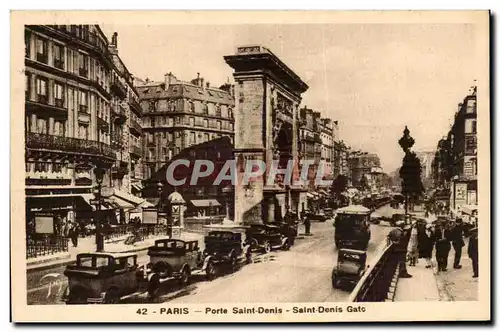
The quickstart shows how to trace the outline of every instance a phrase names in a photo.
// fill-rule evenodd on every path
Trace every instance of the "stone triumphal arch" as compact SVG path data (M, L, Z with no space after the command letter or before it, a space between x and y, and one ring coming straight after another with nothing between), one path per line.
M299 108L302 94L309 88L295 73L267 48L257 45L237 47L236 54L224 56L226 63L234 69L235 91L235 125L234 156L240 166L249 159L263 160L268 166L274 160L279 160L280 168L286 168L287 162L292 158L297 166L299 159L298 139L299 131ZM271 185L266 185L267 171L264 176L245 185L238 183L234 191L234 223L239 224L270 222L283 216L287 209L298 212L306 208L306 190L303 186L285 185L278 181ZM298 179L298 168L294 173L294 179Z

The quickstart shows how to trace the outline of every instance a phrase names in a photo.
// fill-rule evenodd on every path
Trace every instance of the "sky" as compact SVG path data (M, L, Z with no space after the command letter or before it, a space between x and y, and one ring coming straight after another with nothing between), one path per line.
M259 44L268 48L295 72L310 86L303 95L302 105L321 112L323 116L339 121L339 136L351 147L379 155L384 172L390 172L400 166L403 154L397 142L406 124L416 142L413 150L434 151L438 140L447 133L456 110L476 78L477 62L474 24L301 24L187 25L102 25L101 27L111 41L112 32L118 32L118 53L131 73L142 79L163 80L164 74L171 72L179 79L188 81L196 77L197 72L214 86L218 86L232 79L232 70L223 60L224 55L234 54L238 45Z

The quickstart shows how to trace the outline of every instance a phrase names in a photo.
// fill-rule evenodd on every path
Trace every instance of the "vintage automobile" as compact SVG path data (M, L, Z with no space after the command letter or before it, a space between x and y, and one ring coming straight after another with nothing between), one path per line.
M133 254L107 253L81 253L77 255L75 263L67 266L63 274L68 278L68 288L69 292L66 303L69 304L103 303L107 304L116 303L124 296L138 291L142 280L142 274L137 263L137 255Z
M371 234L370 227L370 216L371 210L360 205L353 205L336 210L337 212L333 225L335 228L335 244L337 248L347 248L363 250L367 249Z
M244 245L242 242L242 234L237 232L225 231L210 231L204 239L205 244L205 248L203 255L204 260L207 260L206 271L207 278L212 278L218 275L220 271L220 268L229 267L232 271L236 270L238 262L244 259L249 263L251 260L251 251L248 245Z
M318 211L314 212L310 211L311 212L307 212L306 216L312 221L314 220L322 222L325 222L328 218L324 212L322 211Z
M146 265L146 274L148 282L148 294L153 297L156 296L161 284L170 280L177 280L183 285L188 284L190 276L193 272L206 270L209 274L211 269L207 269L208 259L203 259L202 254L198 245L198 241L185 241L177 239L161 239L155 241L155 244L149 248L147 253L150 258L150 262ZM207 276L210 280L213 276Z
M366 260L367 256L366 251L355 250L351 249L340 249L338 255L337 266L333 268L332 275L332 284L333 288L339 288L346 284L351 286L356 285L366 270Z
M330 208L326 208L323 210L326 217L329 218L333 218L335 214L334 209Z
M247 229L246 234L246 244L250 246L250 250L255 251L262 251L266 253L270 252L274 249L282 249L286 250L290 248L290 242L288 237L284 235L282 229L279 225L271 224L253 224Z

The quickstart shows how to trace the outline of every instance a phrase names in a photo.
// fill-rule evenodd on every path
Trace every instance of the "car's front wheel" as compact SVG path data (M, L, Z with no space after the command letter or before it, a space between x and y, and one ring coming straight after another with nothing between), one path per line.
M181 285L187 285L189 282L189 274L190 276L189 269L186 267L182 270L180 280Z
M211 260L207 263L206 272L206 279L208 280L212 280L216 278L217 274L217 270L215 265L213 261Z
M272 248L270 243L269 241L265 241L263 246L265 254L266 253L270 253Z

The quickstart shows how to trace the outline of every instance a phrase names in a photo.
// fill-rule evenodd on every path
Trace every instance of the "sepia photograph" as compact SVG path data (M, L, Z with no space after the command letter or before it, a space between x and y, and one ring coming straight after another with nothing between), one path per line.
M299 12L15 11L11 13L11 290L13 321L162 322L286 322L490 320L490 125L489 11Z

